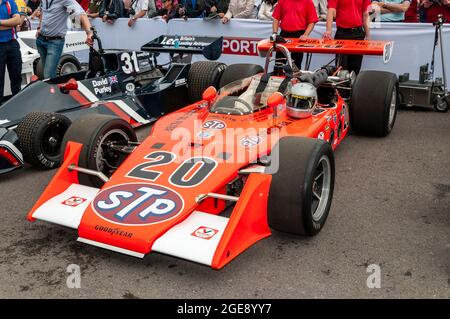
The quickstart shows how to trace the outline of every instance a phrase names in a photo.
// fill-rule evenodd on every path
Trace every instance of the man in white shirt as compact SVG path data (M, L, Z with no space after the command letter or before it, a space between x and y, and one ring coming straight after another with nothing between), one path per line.
M132 0L130 7L130 18L128 22L128 26L131 27L136 23L137 19L148 16L147 15L147 14L149 7L149 0Z
M231 18L235 18L248 19L252 18L252 14L254 13L255 1L256 0L230 0L230 1L227 13L225 15L222 19L222 23L225 24L229 22Z

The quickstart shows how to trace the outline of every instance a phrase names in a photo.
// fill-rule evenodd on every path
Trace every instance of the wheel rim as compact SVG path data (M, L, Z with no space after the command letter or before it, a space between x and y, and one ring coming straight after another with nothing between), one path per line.
M317 222L321 219L325 212L328 204L330 192L331 184L331 166L330 159L324 155L320 159L317 165L313 181L312 190L312 195L311 208L312 216L313 220Z
M446 111L448 109L447 100L446 102L445 98L438 98L435 103L435 108L439 111Z
M48 128L44 133L42 140L41 148L46 157L56 157L60 155L61 146L63 137L65 132L67 128L60 123L55 123Z
M77 66L72 62L66 62L61 66L60 75L62 75L77 72L78 70Z
M128 143L129 139L128 135L123 131L118 129L114 129L106 133L101 140L98 148L96 154L96 166L97 170L103 173L107 176L111 176L112 172L118 167L119 156L114 152L110 149L109 145L112 143L124 145Z
M396 109L397 103L397 90L395 86L392 93L392 94L389 111L389 120L388 125L389 129L392 129L394 122Z

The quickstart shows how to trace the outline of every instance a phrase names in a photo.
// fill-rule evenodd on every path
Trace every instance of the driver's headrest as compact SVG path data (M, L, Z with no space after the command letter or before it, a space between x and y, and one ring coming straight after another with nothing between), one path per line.
M103 61L101 55L97 53L93 53L95 54L91 54L89 60L89 70L94 72L103 71L104 67Z
M276 63L274 66L274 70L273 75L278 76L286 76L290 78L292 78L293 74L293 70L292 67L286 64L282 63Z

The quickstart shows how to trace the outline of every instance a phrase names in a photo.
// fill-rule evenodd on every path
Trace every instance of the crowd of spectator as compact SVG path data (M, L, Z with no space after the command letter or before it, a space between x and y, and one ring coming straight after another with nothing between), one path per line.
M229 23L234 18L272 21L273 36L279 33L285 37L308 37L318 21L326 21L326 30L323 34L323 38L331 38L334 20L336 27L335 39L370 39L370 22L435 22L440 14L446 22L450 22L450 0L57 0L0 0L0 64L0 103L2 99L5 69L7 64L12 84L12 94L17 93L20 88L21 68L20 49L16 40L17 36L15 31L29 28L30 24L26 17L30 19L39 19L39 26L37 30L37 47L44 65L44 77L51 77L55 75L57 62L62 53L67 26L67 18L71 12L79 17L87 36L86 44L92 45L91 19L99 18L105 23L113 24L119 18L128 18L128 26L133 27L139 19L156 18L168 21L174 18L185 18L220 19L223 24ZM348 56L342 63L346 69L358 72L361 66L362 56ZM301 66L302 54L292 55L297 65Z
M228 23L232 18L268 20L273 20L272 14L279 0L76 0L87 13L89 18L100 18L107 23L112 23L119 18L130 18L128 25L132 27L139 18L161 18L167 21L173 18L182 18L187 19L191 18L220 19L224 23ZM434 22L440 13L450 23L450 0L372 0L371 11L372 20L384 22ZM313 0L319 21L326 21L328 0ZM32 19L40 17L40 0L27 0L28 14Z

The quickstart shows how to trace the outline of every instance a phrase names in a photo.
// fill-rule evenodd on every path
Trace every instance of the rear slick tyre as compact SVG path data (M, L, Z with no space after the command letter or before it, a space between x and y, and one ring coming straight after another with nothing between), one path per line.
M388 135L392 130L395 123L399 101L398 79L396 75L390 72L378 71L363 71L357 77L354 85L352 89L352 96L350 106L350 119L352 130L360 134L382 137Z

